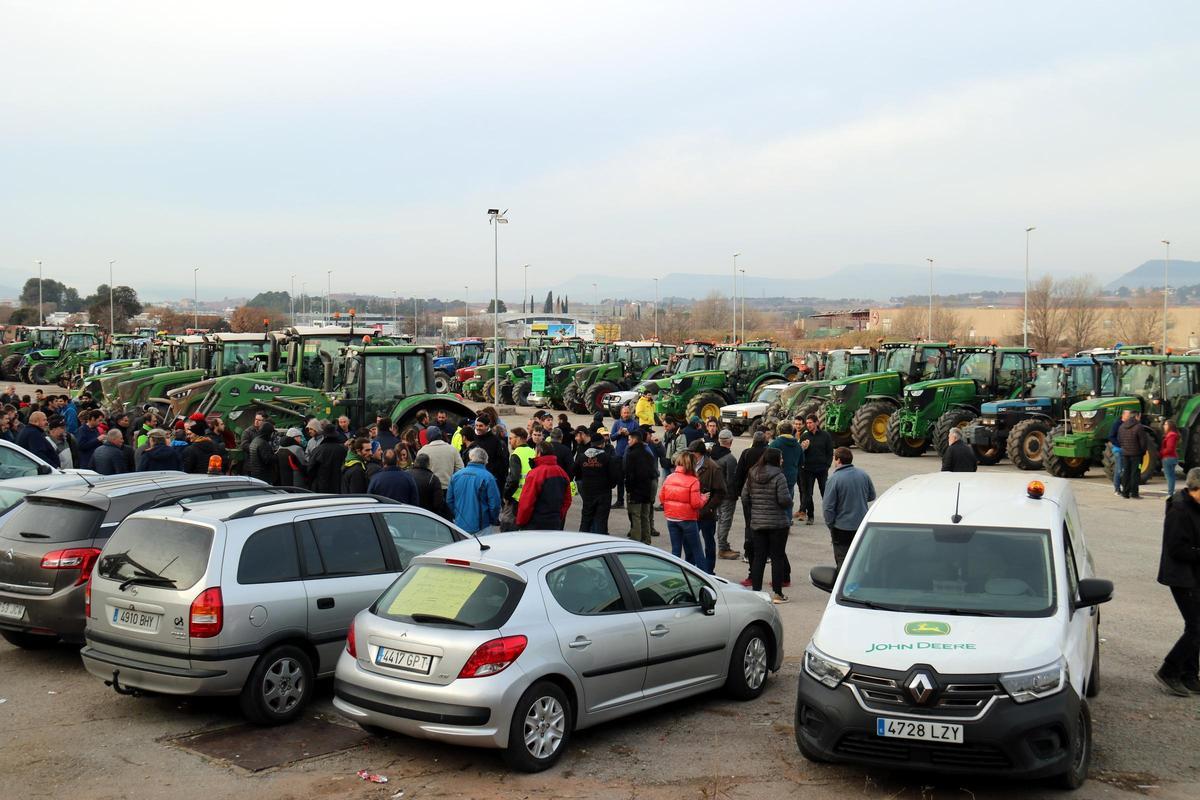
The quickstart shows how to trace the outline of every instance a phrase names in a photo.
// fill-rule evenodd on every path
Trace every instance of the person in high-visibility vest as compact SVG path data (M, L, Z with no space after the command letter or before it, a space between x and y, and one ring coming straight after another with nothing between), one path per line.
M536 457L536 452L528 443L528 433L525 428L518 427L512 429L509 436L510 452L508 474L502 494L505 502L516 505L519 501L526 477L533 467L533 462Z

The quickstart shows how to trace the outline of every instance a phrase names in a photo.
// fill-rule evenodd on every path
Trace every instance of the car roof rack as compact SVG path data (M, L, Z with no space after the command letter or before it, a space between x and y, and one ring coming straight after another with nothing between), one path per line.
M226 517L225 522L254 516L260 510L274 506L305 501L319 500L340 505L347 505L368 502L399 505L398 501L380 495L370 494L344 494L296 493L289 496L279 497L269 500L258 501L241 509Z

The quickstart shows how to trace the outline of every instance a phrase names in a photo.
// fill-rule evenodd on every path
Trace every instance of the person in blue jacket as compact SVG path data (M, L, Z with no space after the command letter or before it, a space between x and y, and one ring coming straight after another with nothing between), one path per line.
M1124 409L1119 419L1115 421L1110 431L1108 439L1114 458L1114 472L1113 479L1114 493L1120 496L1121 492L1122 463L1123 459L1121 458L1122 452L1119 444L1118 435L1120 429L1123 423L1128 420L1132 413L1131 409Z
M617 463L623 466L625 454L628 446L628 437L631 431L639 430L639 423L633 416L631 407L627 405L621 407L620 418L614 422L609 433L609 438L612 443ZM622 508L625 503L625 484L623 479L617 484L617 497L611 508Z
M495 478L487 468L488 453L480 448L471 448L468 454L468 463L464 468L455 472L451 477L445 499L454 516L455 525L470 533L489 534L498 530L501 506L500 492Z

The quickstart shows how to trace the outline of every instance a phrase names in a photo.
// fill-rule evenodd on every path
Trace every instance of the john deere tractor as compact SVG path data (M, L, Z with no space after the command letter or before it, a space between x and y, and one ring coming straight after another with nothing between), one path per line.
M919 381L945 377L950 363L951 345L947 343L907 342L881 343L878 355L878 371L848 376L830 383L827 400L817 411L822 427L829 432L837 446L848 446L853 443L866 452L886 452L888 448L886 433L889 419L900 404L903 386Z
M631 389L610 393L604 398L604 411L614 419L620 418L622 407L628 405L632 409L643 391L649 391L651 395L657 397L660 393L669 391L673 378L692 372L699 372L714 369L716 364L715 343L697 340L688 340L670 357L667 372L654 378L641 381Z
M604 398L610 393L631 388L639 382L665 374L674 347L654 341L617 341L609 354L610 361L586 367L577 371L575 379L576 390L587 413L593 414L604 410Z
M64 332L54 348L32 349L26 352L21 362L20 373L26 382L41 385L56 383L68 387L91 363L108 358L110 352L106 349L103 335L95 327L80 327Z
M787 387L769 407L763 418L764 424L773 425L785 419L790 419L799 413L806 416L810 413L817 413L828 397L831 385L853 376L875 372L877 362L877 352L873 349L861 348L831 350L824 354L824 366L821 370L822 379L805 379L797 385Z
M1061 421L1072 404L1086 399L1113 396L1116 389L1116 368L1113 358L1090 356L1041 359L1036 366L1036 376L1020 398L983 403L980 416L964 430L964 440L973 447L980 464L988 465L998 463L1006 454L1014 465L1023 470L1034 470L1043 468L1048 437L1055 425Z
M548 406L561 410L569 410L576 413L584 413L584 409L575 378L579 371L591 366L610 362L614 345L592 343L584 346L584 351L577 361L552 367L546 373L544 390L540 392L530 392L526 398L529 405L540 407Z
M1180 440L1176 448L1184 471L1200 465L1200 389L1200 355L1178 355L1127 354L1124 348L1117 357L1118 383L1116 397L1083 400L1071 406L1068 419L1054 428L1046 458L1046 470L1059 477L1082 477L1092 465L1101 464L1110 479L1116 468L1115 458L1108 440L1113 426L1125 410L1141 411L1143 423L1150 428L1153 441L1140 466L1140 481L1145 484L1159 469L1158 446L1166 419L1173 420L1179 429Z
M682 373L671 378L669 390L659 392L655 400L655 414L662 417L669 415L681 419L698 416L702 419L719 418L721 406L744 402L755 395L760 387L767 384L787 382L795 374L790 355L787 351L760 344L718 347L715 352L716 363L713 369Z
M504 379L514 367L530 364L537 359L539 352L537 348L526 345L511 346L501 343L501 360L498 366L495 361L494 348L489 348L474 367L460 369L457 374L461 381L463 395L469 399L491 403L496 403L495 380L497 373L502 384ZM505 399L502 385L501 402L511 402L511 397Z
M979 415L982 403L1018 397L1033 377L1034 363L1032 351L1026 348L986 346L956 347L953 377L922 381L910 384L904 388L901 406L890 418L887 430L889 448L897 455L913 457L922 455L932 444L940 456L948 445L950 428L965 428Z
M574 338L543 344L537 360L530 364L513 368L501 383L501 393L510 396L515 404L524 407L534 405L529 397L533 390L535 376L540 370L549 379L550 373L557 368L581 363L587 354L588 344L581 339Z
M445 353L433 358L435 390L439 393L456 391L460 386L455 377L458 370L476 364L485 352L485 342L478 338L451 340L446 343Z
M434 392L433 348L407 345L397 346L354 345L342 349L336 360L341 366L336 377L329 367L334 361L327 355L321 360L324 367L324 385L316 388L307 385L265 380L255 375L237 375L215 383L196 410L208 418L223 417L236 436L252 424L256 412L263 412L276 428L301 427L309 416L331 419L343 415L350 418L352 430L372 424L377 416L387 416L403 430L414 424L418 411L424 409L432 416L443 409L454 423L473 413L470 408L453 397Z
M21 338L0 347L0 371L6 381L22 380L22 362L26 354L36 351L53 349L58 347L64 328L57 326L33 326L21 330Z

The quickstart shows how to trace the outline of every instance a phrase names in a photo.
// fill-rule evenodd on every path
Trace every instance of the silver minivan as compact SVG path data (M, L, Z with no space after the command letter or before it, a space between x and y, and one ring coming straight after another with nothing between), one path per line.
M333 673L354 615L373 603L415 556L468 535L443 519L422 509L368 496L294 495L286 497L241 499L159 509L132 515L118 528L98 558L91 583L83 659L87 670L121 693L152 692L185 695L239 695L244 715L259 724L279 724L294 720L311 697L315 678Z

